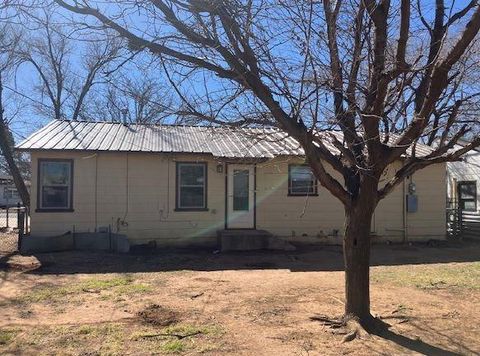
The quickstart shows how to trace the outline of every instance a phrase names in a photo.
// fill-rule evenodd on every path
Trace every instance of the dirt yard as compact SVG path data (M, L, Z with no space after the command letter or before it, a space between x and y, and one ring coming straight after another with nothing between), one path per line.
M374 246L372 261L372 311L392 326L380 335L365 336L350 342L342 342L343 335L335 333L312 318L320 314L341 315L343 307L343 279L341 250L337 247L308 248L286 253L274 252L214 254L210 251L159 251L155 253L138 252L127 255L73 252L20 256L5 249L0 260L1 280L0 291L0 354L141 355L152 354L263 355L414 354L439 355L480 354L480 244L463 243L438 246Z

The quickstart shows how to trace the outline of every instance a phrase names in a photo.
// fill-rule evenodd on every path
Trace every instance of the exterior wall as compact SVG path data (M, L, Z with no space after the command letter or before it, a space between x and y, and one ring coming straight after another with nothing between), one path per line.
M335 243L340 243L344 228L344 212L342 204L324 188L319 185L318 196L303 197L287 196L288 190L288 165L292 163L302 163L297 159L276 159L257 166L257 228L267 230L279 236L287 238L291 241L301 241ZM438 164L417 172L404 183L414 182L417 188L418 204L418 211L414 213L404 213L405 206L404 201L404 185L400 184L395 190L379 203L372 221L372 235L386 240L397 241L404 241L404 227L406 223L406 240L441 239L446 238L446 203L445 164ZM380 184L385 184L401 166L401 162L397 162L388 169ZM329 172L336 177L341 180L334 172Z
M215 244L217 231L225 228L225 173L217 173L216 167L219 162L209 155L181 155L138 153L88 152L32 152L32 185L31 234L40 236L59 235L68 231L92 232L101 227L110 227L112 231L127 235L130 241L134 244L156 240L158 245L186 245ZM342 204L324 188L319 185L318 196L304 197L288 196L288 164L302 161L290 158L277 158L257 165L257 200L256 227L293 241L340 243L344 224L344 214ZM428 167L411 178L416 183L419 200L418 213L408 213L405 219L407 223L408 239L431 238L445 238L445 164ZM73 212L36 212L37 200L37 170L39 158L61 158L74 160ZM180 161L207 162L207 189L208 211L182 212L175 211L176 163ZM392 240L402 240L404 236L404 186L400 185L389 196L380 203L372 223L372 231L374 235ZM387 171L385 182L400 166L399 162Z
M41 236L62 234L68 231L91 232L97 228L110 226L113 232L126 234L133 244L145 243L154 239L160 244L192 245L216 242L216 231L224 228L224 174L215 172L217 163L211 156L178 155L174 157L170 155L135 153L101 153L93 154L86 152L32 152L32 191L31 234ZM36 212L37 200L37 158L62 158L74 160L73 212ZM208 203L209 211L175 212L175 187L176 161L192 161L207 162Z
M458 200L457 191L457 182L462 181L476 181L477 187L477 211L480 211L480 152L476 151L471 151L465 155L463 161L447 163L447 170L448 174L447 183L448 188L447 189L448 199L453 202Z

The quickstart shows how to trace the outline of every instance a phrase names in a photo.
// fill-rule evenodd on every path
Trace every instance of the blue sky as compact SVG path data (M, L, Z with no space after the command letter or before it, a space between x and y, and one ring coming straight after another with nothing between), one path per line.
M14 133L16 140L20 140L46 123L49 119L38 114L32 107L33 99L38 102L46 99L41 96L33 94L32 88L38 81L38 76L31 65L24 65L19 67L15 77L9 84L9 87L24 95L16 95L10 100L7 114L18 111L18 114L12 122L11 127ZM200 76L196 76L184 87L188 87L192 92L196 92L200 96L205 95L205 84L210 90L218 88L219 82L210 75L208 73L205 80ZM150 20L143 15L134 14L127 18L131 26L134 24L138 31L142 31L147 27L153 26ZM166 83L166 79L163 76L161 67L152 60L152 57L147 54L139 57L143 57L142 65L149 67L149 71L157 73L158 80ZM83 43L79 42L74 45L74 51L72 54L72 72L81 73L81 67L79 63L80 54L84 49ZM433 15L434 0L427 1L422 1L424 16L431 19ZM73 15L62 9L55 10L58 21L65 22ZM464 0L454 1L453 13L464 6L470 1ZM142 75L136 69L135 65L126 65L125 67L131 76ZM7 89L6 96L15 95ZM107 5L111 7L109 11L114 11L113 5ZM26 31L31 31L31 26L27 26ZM412 23L412 28L416 25Z

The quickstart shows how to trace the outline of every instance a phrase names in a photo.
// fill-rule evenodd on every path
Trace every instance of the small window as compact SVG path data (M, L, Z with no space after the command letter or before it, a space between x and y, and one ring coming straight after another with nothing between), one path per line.
M39 186L38 184L39 193L38 206L40 210L46 210L50 211L61 210L71 210L73 206L72 203L72 181L73 161L69 160L39 160Z
M11 193L12 194L11 190L7 187L4 187L4 195L3 193L4 199L11 199L12 197Z
M288 195L297 196L313 195L317 195L317 182L314 175L309 166L303 165L289 165Z
M462 210L471 211L477 211L477 196L476 181L464 181L458 183L458 190L459 206Z
M176 201L178 210L205 210L207 207L206 196L207 168L206 163L177 163L177 192Z
M19 195L16 189L17 188L5 187L4 190L4 198L7 199L15 199L19 197Z

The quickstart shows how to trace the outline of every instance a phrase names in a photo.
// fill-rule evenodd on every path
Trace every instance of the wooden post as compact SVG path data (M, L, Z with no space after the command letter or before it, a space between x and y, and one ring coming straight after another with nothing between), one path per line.
M25 215L24 211L19 208L17 211L17 216L18 236L18 249L20 252L21 248L22 240L24 236L24 225Z
M459 204L458 209L458 213L459 231L459 240L462 240L463 238L464 227L463 226L463 212L461 206L461 204Z

